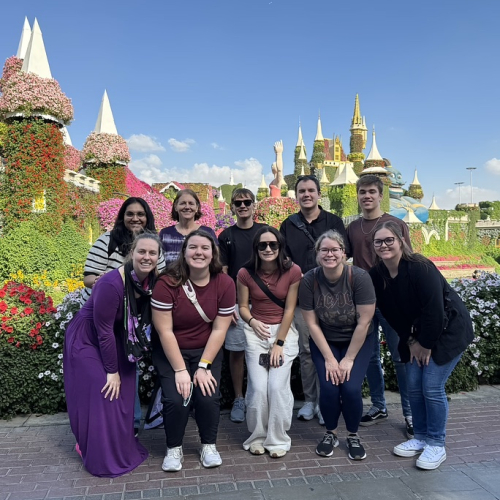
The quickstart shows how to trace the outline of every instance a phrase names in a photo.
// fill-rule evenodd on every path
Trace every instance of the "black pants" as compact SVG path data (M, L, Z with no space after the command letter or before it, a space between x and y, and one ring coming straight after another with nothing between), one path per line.
M177 390L175 382L175 374L168 360L163 352L155 351L153 355L154 364L159 374L162 391L162 395L164 426L168 448L174 448L182 445L191 405L183 406L183 399ZM194 387L191 400L195 411L195 418L202 444L216 444L220 413L220 394L219 390L223 355L222 348L213 361L211 371L217 382L216 392L211 396L203 396L200 387ZM205 348L181 351L187 369L192 379Z

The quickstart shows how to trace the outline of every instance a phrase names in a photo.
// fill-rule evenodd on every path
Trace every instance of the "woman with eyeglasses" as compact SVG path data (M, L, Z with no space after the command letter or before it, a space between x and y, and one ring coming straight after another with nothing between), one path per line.
M406 369L408 390L414 425L414 438L402 443L394 448L394 455L406 457L420 455L416 462L417 467L428 470L437 469L446 458L445 444L448 403L445 391L445 383L467 347L474 337L470 315L462 301L432 262L421 255L412 252L404 240L399 226L393 222L384 222L373 234L373 244L378 262L370 271L377 297L377 306L399 337L399 352Z
M162 465L164 471L178 471L182 468L184 435L189 416L189 404L192 397L201 443L201 463L206 469L222 465L222 460L216 448L216 443L220 413L220 393L219 388L222 364L222 347L235 308L236 294L233 280L222 271L218 248L213 237L201 229L190 233L185 239L178 259L160 276L154 289L151 303L152 309L152 319L155 329L152 336L153 361L159 375L162 389L163 417L167 449Z
M337 430L340 415L343 415L348 434L346 440L349 458L353 460L361 460L367 457L358 434L358 427L362 416L363 406L361 389L373 348L372 319L375 309L375 294L370 277L367 272L358 267L346 265L344 240L338 232L330 230L319 236L315 246L318 267L307 272L304 276L299 289L299 303L305 321L310 331L310 351L320 380L320 409L326 424L326 432L315 450L318 455L328 457L332 455L335 447L339 445Z
M256 233L253 242L253 252L250 260L238 273L237 279L238 301L241 318L245 323L244 330L246 341L245 355L248 376L246 397L247 425L251 435L243 444L244 449L255 455L262 455L267 450L272 458L281 458L290 450L291 440L287 433L291 425L294 400L290 385L291 366L298 353L298 333L293 324L294 311L296 306L301 273L301 269L287 257L284 238L276 228L265 226Z

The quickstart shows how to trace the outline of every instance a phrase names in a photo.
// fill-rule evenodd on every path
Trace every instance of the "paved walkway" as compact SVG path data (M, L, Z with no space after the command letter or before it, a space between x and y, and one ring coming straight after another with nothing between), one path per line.
M183 470L176 473L166 473L160 470L164 452L163 430L143 431L139 439L150 451L150 458L132 473L116 479L95 478L84 470L80 459L74 450L75 440L70 430L66 415L19 417L11 421L0 421L0 500L36 500L45 498L71 500L128 500L152 498L171 498L221 500L340 499L465 499L484 500L500 499L500 386L484 386L475 392L452 395L448 425L447 460L437 471L418 471L414 465L415 458L397 458L391 452L394 445L404 440L404 427L397 394L388 394L389 420L359 431L369 457L361 463L348 460L344 441L345 429L340 430L341 445L330 458L320 458L313 451L323 432L316 420L309 422L294 421L291 431L292 449L283 459L272 459L268 456L252 456L240 447L248 435L245 424L231 423L226 412L221 416L218 444L224 463L217 469L204 469L197 460L198 440L193 419L189 422L184 446L185 460Z

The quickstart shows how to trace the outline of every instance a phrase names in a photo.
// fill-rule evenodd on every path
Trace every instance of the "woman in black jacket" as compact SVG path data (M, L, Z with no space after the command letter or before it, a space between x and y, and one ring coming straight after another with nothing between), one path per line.
M412 252L403 239L399 226L392 222L383 222L373 234L373 243L378 262L370 271L377 297L377 306L399 336L399 350L402 361L406 363L407 383L414 424L415 437L395 447L393 452L399 456L409 457L421 454L416 463L417 467L428 470L437 468L446 458L445 441L448 406L445 390L445 383L467 347L474 338L470 316L464 304L433 263L421 255Z

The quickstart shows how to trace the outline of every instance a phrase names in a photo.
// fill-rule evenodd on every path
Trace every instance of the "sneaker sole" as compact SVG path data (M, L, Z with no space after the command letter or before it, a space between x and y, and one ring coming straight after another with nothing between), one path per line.
M246 420L243 418L244 419L239 419L231 417L230 416L230 420L234 423L242 423Z
M386 417L379 417L376 419L370 421L366 421L366 422L361 421L359 425L363 427L368 427L375 424L379 423L388 419L388 416L384 416Z
M366 452L363 457L360 456L352 457L350 453L348 455L349 459L354 460L362 460L366 458L367 456Z
M204 464L206 463L202 462L203 467L206 468L213 468L218 467L222 465L222 460L220 463L208 464Z
M297 418L298 420L305 421L310 421L314 419L314 415L307 417L303 415L298 415Z
M419 459L417 459L416 464L417 467L424 470L433 470L438 468L446 459L446 454L438 461L440 462L435 462L431 463L427 462L422 463Z
M422 453L424 449L423 448L419 450L400 450L395 447L393 450L394 455L401 457L412 457L418 455Z
M318 456L327 457L329 457L333 455L334 451L335 448L339 446L340 443L337 439L337 441L333 443L333 449L331 453L329 454L321 453L317 451L317 448L315 451Z

